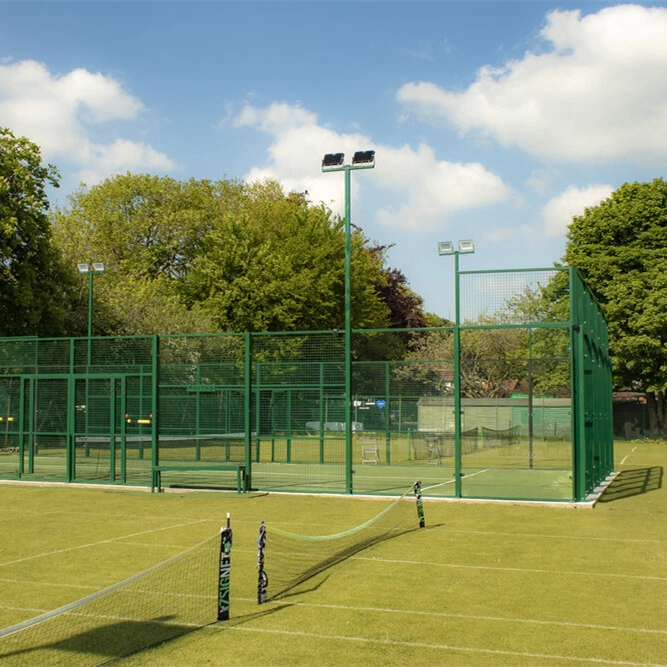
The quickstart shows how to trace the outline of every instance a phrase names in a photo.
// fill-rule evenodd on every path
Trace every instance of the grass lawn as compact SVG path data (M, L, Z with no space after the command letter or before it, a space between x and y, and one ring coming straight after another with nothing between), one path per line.
M233 526L231 617L114 663L125 667L211 665L239 666L346 666L383 667L411 665L541 667L584 665L667 665L667 494L663 481L667 443L633 442L616 445L616 469L621 473L593 509L549 505L451 502L424 497L427 528L374 545L323 573L286 598L257 607L256 600L256 543L259 521L294 532L318 535L344 531L373 517L391 501L383 499L271 494L240 496L234 493L150 493L118 489L0 485L0 627L5 627L94 592L164 560L217 533L229 511ZM17 664L13 658L2 659L3 642L0 638L0 666Z

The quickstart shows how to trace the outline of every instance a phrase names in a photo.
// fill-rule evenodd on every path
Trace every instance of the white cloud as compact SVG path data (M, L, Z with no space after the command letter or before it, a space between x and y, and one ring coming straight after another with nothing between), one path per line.
M517 146L526 152L543 159L590 162L627 158L640 163L656 163L667 156L667 76L667 8L618 5L583 17L580 11L551 11L541 32L543 50L525 53L523 58L506 62L502 68L481 67L473 84L461 92L448 91L432 82L415 82L403 85L396 97L426 120L450 122L462 133L477 131L505 146Z
M528 189L539 195L543 195L546 193L549 186L557 176L556 172L552 170L542 169L535 169L531 174L529 178L527 179L525 184Z
M120 139L107 144L94 141L91 136L93 128L111 121L134 121L145 108L141 101L124 90L119 82L112 78L82 69L76 69L64 75L54 75L42 64L32 60L0 64L0 125L7 126L16 134L25 136L40 146L46 159L53 161L71 161L79 171L78 177L90 185L114 173L143 169L166 170L175 166L168 157L144 143Z
M564 192L548 201L543 207L541 211L545 226L546 235L551 237L564 236L571 222L574 215L582 215L585 208L595 206L610 196L614 189L611 185L596 184L581 189L570 185Z
M248 126L255 127L273 136L273 142L269 149L269 161L266 166L253 168L244 178L249 181L275 177L289 190L308 191L311 201L322 201L336 212L342 213L344 205L340 181L331 174L322 174L316 171L324 153L343 152L350 156L356 150L375 149L377 154L377 168L361 177L352 179L353 194L357 192L363 180L387 191L387 198L397 202L379 210L375 217L381 225L424 231L446 226L447 219L456 211L488 205L511 198L512 193L499 177L477 163L454 163L438 160L430 147L423 143L417 149L407 146L398 148L379 145L361 133L341 134L320 125L316 114L297 106L277 103L263 109L248 106L239 113L234 122L237 127Z

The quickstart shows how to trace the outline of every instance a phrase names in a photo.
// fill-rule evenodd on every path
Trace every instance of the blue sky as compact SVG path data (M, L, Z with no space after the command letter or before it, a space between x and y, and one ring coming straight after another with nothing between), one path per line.
M453 260L437 255L437 241L474 239L476 254L460 258L462 270L548 267L562 258L568 221L627 181L646 181L665 176L667 146L667 3L618 4L601 2L150 2L2 2L0 16L0 124L41 144L45 159L60 167L63 187L51 198L58 205L82 182L92 185L115 173L164 173L176 178L278 178L288 190L308 191L310 199L343 212L343 174L321 174L323 153L376 149L376 169L352 174L352 220L374 242L391 246L389 264L403 272L430 312L453 317Z

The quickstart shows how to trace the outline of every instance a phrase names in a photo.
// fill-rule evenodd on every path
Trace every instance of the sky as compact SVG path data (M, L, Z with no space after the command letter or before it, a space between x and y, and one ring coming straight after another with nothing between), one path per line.
M429 312L453 319L453 258L438 255L437 242L473 239L476 253L459 257L461 271L549 267L562 259L571 218L598 204L624 183L664 177L667 154L667 2L628 4L583 1L351 2L160 2L0 2L0 124L40 145L44 160L60 168L61 189L49 192L52 206L66 206L68 194L119 173L152 173L180 179L278 179L287 191L307 192L308 199L344 213L344 174L320 171L324 153L376 150L376 168L351 173L351 221L375 244L388 246L388 266L401 270Z

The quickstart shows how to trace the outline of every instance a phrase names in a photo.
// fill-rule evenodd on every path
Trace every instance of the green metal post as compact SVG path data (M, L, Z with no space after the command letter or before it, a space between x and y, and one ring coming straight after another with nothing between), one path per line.
M455 460L455 496L460 498L462 494L461 483L461 370L460 347L460 314L459 291L459 252L454 252L455 264L455 317L454 340L454 403L455 429L454 438Z
M384 397L385 401L384 411L385 423L386 453L386 464L391 466L391 442L390 419L391 406L390 389L390 369L389 362L384 363L385 379L385 393Z
M345 429L346 463L346 487L349 494L353 493L352 467L353 463L351 410L352 400L351 383L352 357L351 346L352 339L351 330L351 228L350 220L351 206L350 202L351 170L349 166L344 169L345 177L345 301L344 305L345 313Z
M245 460L246 474L244 491L249 491L252 487L252 467L251 444L252 440L251 423L252 368L252 360L251 351L252 340L250 332L245 332L245 356L244 361L245 373L244 402ZM259 430L257 434L258 439L257 444L259 455Z
M88 325L87 332L88 336L87 355L87 367L86 371L90 372L92 354L91 350L92 342L92 325L93 303L93 274L91 270L89 273L89 285L88 308Z
M151 429L151 461L153 466L159 465L159 425L160 411L159 407L160 367L160 339L158 335L153 335L152 346L152 354L151 363L152 367L151 388L151 404L152 408ZM143 394L143 387L140 392Z
M351 249L350 194L351 170L375 168L374 151L372 151L372 161L355 164L354 158L351 165L342 164L342 154L340 154L341 162L331 167L323 165L323 171L344 171L345 175L345 308L345 392L345 429L346 451L346 485L348 493L353 493L352 468L352 427L351 418L352 396L351 379L352 361L351 341L352 337L351 328Z

